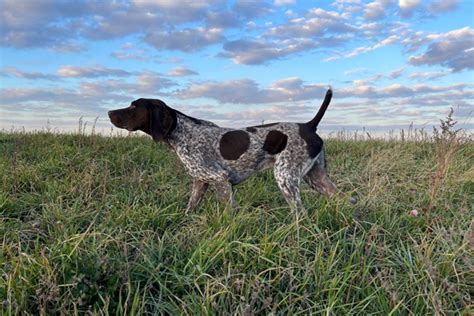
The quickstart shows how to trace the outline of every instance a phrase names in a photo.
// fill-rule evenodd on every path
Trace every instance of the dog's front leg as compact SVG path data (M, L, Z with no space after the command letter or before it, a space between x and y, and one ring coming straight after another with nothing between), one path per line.
M186 210L186 213L196 208L197 205L199 204L208 188L208 183L202 181L197 179L193 179L191 196L190 196Z

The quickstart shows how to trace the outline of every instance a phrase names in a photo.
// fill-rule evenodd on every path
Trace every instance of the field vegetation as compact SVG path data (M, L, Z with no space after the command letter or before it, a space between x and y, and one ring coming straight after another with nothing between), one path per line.
M235 187L237 208L225 209L210 191L197 211L185 216L184 212L190 191L191 180L174 154L164 146L144 136L108 137L80 132L66 135L47 132L0 132L0 310L5 314L112 314L119 315L174 314L194 315L203 314L281 315L286 314L432 315L473 314L474 267L473 262L474 235L473 220L474 173L474 145L471 137L456 129L449 116L433 134L411 129L389 139L375 139L366 134L338 134L326 139L329 173L341 189L359 200L353 207L344 199L324 199L304 184L303 197L308 213L296 218L290 211L278 189L270 171L262 173Z

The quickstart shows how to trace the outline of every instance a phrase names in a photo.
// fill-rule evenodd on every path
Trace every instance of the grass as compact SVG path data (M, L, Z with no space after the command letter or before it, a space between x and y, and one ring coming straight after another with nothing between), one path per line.
M156 144L146 137L104 137L96 135L58 135L45 132L27 133L4 133L0 134L0 308L3 314L103 314L130 315L153 314L360 314L389 315L454 314L473 315L472 292L474 284L473 247L474 146L471 139L457 136L457 147L451 151L446 137L440 132L434 142L427 135L404 136L399 140L383 140L361 137L340 136L326 141L330 174L340 188L359 198L358 204L352 207L344 200L326 200L303 185L303 197L308 213L296 220L281 196L270 172L258 175L236 187L237 208L228 210L221 207L212 193L207 195L198 211L185 217L184 211L189 193L190 179L177 159L165 146ZM443 151L450 154L448 164L442 163ZM409 215L412 209L418 210L418 216Z

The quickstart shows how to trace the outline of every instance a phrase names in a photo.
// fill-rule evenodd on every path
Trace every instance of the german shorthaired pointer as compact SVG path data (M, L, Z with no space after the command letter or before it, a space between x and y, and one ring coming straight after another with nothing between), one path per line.
M217 192L220 199L227 204L233 205L233 192L232 187L258 171L273 166L276 181L285 199L294 211L304 210L300 195L300 183L301 177L315 190L327 196L341 194L326 173L323 141L316 133L316 129L326 110L332 97L332 91L329 89L317 114L312 120L306 123L295 123L283 122L249 127L241 129L222 128L211 122L190 117L169 107L162 100L150 99L140 99L133 101L129 107L108 112L111 121L116 127L133 131L140 130L152 136L153 140L166 142L177 154L193 179L192 190L186 211L192 210L198 205L209 186L212 185Z

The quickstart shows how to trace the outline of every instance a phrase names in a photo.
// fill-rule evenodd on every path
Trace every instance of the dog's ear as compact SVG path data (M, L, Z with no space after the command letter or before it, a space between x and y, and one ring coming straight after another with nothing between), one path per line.
M164 141L172 131L176 128L177 120L176 112L165 104L165 103L159 100L153 100L149 105L150 130L151 134L154 141Z

